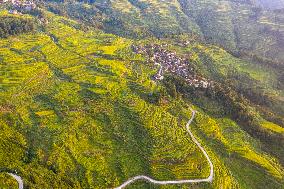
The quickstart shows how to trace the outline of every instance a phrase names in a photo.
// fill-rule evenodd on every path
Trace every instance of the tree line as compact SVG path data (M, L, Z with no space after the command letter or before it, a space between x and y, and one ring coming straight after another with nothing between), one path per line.
M3 38L7 37L11 35L15 35L32 31L34 30L34 26L33 22L29 19L19 18L8 16L4 16L6 17L1 17L0 22L0 37Z
M272 143L284 144L284 139L282 135L270 132L262 128L259 121L259 115L257 111L251 101L231 87L215 81L213 88L203 89L197 89L193 87L188 85L184 80L176 76L170 76L168 75L163 82L167 90L167 94L173 97L182 96L189 99L194 102L198 98L202 98L201 96L207 97L209 99L217 102L223 106L227 116L228 116L237 122L241 126L251 135L265 142ZM270 121L275 121L274 119Z

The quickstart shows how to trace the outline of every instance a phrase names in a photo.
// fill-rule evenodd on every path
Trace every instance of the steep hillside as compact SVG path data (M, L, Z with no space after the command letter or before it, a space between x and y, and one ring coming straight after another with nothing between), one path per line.
M26 187L37 188L105 188L114 187L131 176L141 173L149 174L161 179L166 178L199 177L206 176L208 168L207 162L194 144L189 139L183 126L190 116L190 112L182 102L174 101L162 106L155 106L156 98L150 96L160 91L159 86L149 80L147 69L140 63L142 59L129 51L131 41L101 32L83 31L76 29L77 23L70 20L47 13L49 22L44 33L28 34L1 40L1 68L2 72L1 83L1 168L8 170L17 170L24 180ZM194 154L195 158L188 157L190 153ZM178 171L179 167L183 167L184 171ZM137 64L130 63L135 60Z
M168 1L154 0L149 1L139 0L122 0L118 1L95 1L90 4L74 3L46 3L50 10L63 15L68 15L73 18L78 19L111 33L125 37L142 38L151 35L158 37L162 37L184 33L197 35L200 39L204 38L208 42L218 45L235 54L243 58L249 58L258 63L262 63L283 68L283 64L284 59L283 54L284 25L283 12L267 10L263 9L256 5L257 3L249 1L231 0L222 1L208 0L204 1L196 0L172 0Z
M115 188L135 175L147 175L158 180L173 180L206 178L209 174L209 164L201 151L191 139L185 127L192 114L190 107L198 111L191 125L192 132L207 152L214 165L214 178L212 183L156 186L142 181L134 183L127 188L215 188L257 188L282 189L284 185L284 119L283 31L283 13L258 9L249 1L219 1L207 0L203 1L191 0L126 0L104 1L98 0L84 3L46 1L38 3L39 8L26 14L9 15L7 7L0 10L0 26L5 32L0 39L0 188L17 187L17 182L6 173L13 172L21 176L26 188Z
M209 41L220 45L226 49L242 56L254 57L257 62L266 62L270 61L277 65L282 63L284 59L283 56L283 43L284 35L283 13L278 13L265 11L247 4L242 4L226 1L221 3L214 1L207 0L206 3L201 3L197 0L193 0L191 1L181 1L184 7L184 11L194 18L200 27L206 39Z

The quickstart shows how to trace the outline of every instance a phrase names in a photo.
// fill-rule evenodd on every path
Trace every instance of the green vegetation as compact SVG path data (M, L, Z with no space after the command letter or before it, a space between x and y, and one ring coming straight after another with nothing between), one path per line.
M155 186L141 181L130 185L129 188L260 188L264 186L273 189L284 188L284 167L283 99L283 87L279 83L282 76L281 70L275 69L269 64L257 64L250 60L237 58L219 47L204 43L202 37L212 36L213 42L219 44L221 35L226 34L223 46L231 51L239 52L240 43L233 40L235 33L228 28L222 33L209 33L223 27L233 27L234 23L225 13L235 5L227 2L226 6L206 12L211 18L210 22L220 21L220 25L208 24L206 19L196 21L200 11L205 12L204 7L213 2L201 4L194 0L193 6L200 7L189 15L185 13L186 5L174 0L161 4L160 0L142 1L129 1L123 0L104 5L100 0L92 4L79 4L47 2L38 10L40 14L9 15L9 20L37 20L44 17L46 21L35 24L34 33L24 32L14 32L12 37L0 38L0 188L8 188L17 184L6 172L16 170L23 179L26 188L112 188L137 175L148 175L158 180L206 178L209 173L209 166L201 151L190 139L185 126L191 115L190 106L198 111L191 130L207 151L214 164L215 172L213 184L206 183L178 186ZM159 44L168 43L167 49L176 52L178 56L187 58L195 73L214 81L214 88L197 89L188 85L180 78L167 73L165 79L161 82L151 80L157 69L147 61L147 57L136 54L132 51L131 45L145 45L154 43ZM189 31L195 34L178 35ZM7 11L0 14L7 15ZM125 38L129 34L132 38Z
M190 115L190 110L184 117L174 116L168 111L181 104L171 103L164 107L158 107L144 100L150 94L160 89L149 78L145 73L143 64L132 65L130 61L142 59L130 52L131 41L99 32L83 32L72 27L73 21L47 13L51 23L46 27L46 33L41 33L30 35L22 35L0 41L4 45L1 49L3 75L1 85L1 99L6 100L1 102L1 116L3 133L2 142L1 167L19 170L27 187L33 188L50 186L68 188L101 188L114 187L131 176L138 174L149 174L161 179L196 177L207 176L208 165L196 146L190 141L184 128L179 126L185 124ZM115 52L125 51L124 57ZM196 158L190 158L189 153L193 153ZM9 156L6 152L17 153ZM177 171L182 167L186 172ZM175 132L177 137L172 137ZM153 113L158 116L152 117Z
M161 0L141 0L137 1L131 0L109 1L84 1L90 4L78 3L68 0L63 3L50 2L46 0L46 7L50 10L57 14L68 16L81 21L89 25L123 37L142 38L150 36L163 37L172 35L189 33L198 35L206 41L222 47L238 56L249 58L253 58L257 63L265 63L269 62L270 65L278 67L282 65L284 59L283 52L283 37L284 33L283 13L280 11L266 11L249 1L223 0L225 1L206 0L202 1L198 0L172 0L165 2Z
M18 186L17 181L15 181L12 177L5 173L0 173L1 187L2 188L16 188Z
M0 38L7 37L10 35L14 35L23 33L32 31L34 27L33 23L31 20L18 18L12 17L5 17L1 16L0 19Z

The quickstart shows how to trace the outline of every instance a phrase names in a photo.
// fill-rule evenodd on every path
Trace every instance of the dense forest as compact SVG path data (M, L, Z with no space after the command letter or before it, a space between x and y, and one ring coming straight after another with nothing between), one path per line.
M0 19L0 37L4 38L9 36L11 35L15 35L23 33L30 32L34 30L34 24L32 20L28 19L17 18L9 16L1 16Z

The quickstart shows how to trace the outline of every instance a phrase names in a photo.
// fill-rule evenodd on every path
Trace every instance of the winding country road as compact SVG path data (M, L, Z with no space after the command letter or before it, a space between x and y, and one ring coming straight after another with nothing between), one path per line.
M12 173L8 173L9 175L13 177L13 178L17 180L18 184L18 188L21 189L23 189L23 181L21 177Z
M201 145L194 136L190 129L190 125L194 119L195 117L196 111L194 110L190 110L192 111L192 115L191 118L186 125L186 129L194 143L197 145L204 155L209 163L210 167L210 175L206 178L200 179L180 180L176 180L160 181L156 180L144 175L140 175L132 178L125 182L121 185L115 188L116 189L122 189L126 187L128 185L138 180L144 180L154 184L160 185L179 184L197 183L208 182L212 182L213 180L214 171L213 164L210 159L207 153ZM17 180L19 189L23 189L23 181L21 177L12 173L7 173L15 179Z
M156 79L161 80L165 79L164 78L163 74L162 76L163 70L163 66L159 63L156 62L154 65L158 65L160 67L157 75L160 77L156 77Z
M179 184L197 183L208 182L212 182L213 180L214 171L213 164L210 159L207 153L201 145L197 140L192 133L190 129L190 125L194 119L195 117L196 112L195 110L191 110L192 112L192 116L191 118L186 125L186 129L189 134L190 134L191 138L193 141L199 148L203 153L209 163L210 167L210 174L207 178L201 179L182 180L178 180L160 181L156 180L144 175L140 175L132 178L125 182L121 185L115 188L116 189L122 189L126 187L128 185L138 180L144 180L154 184L160 185Z

